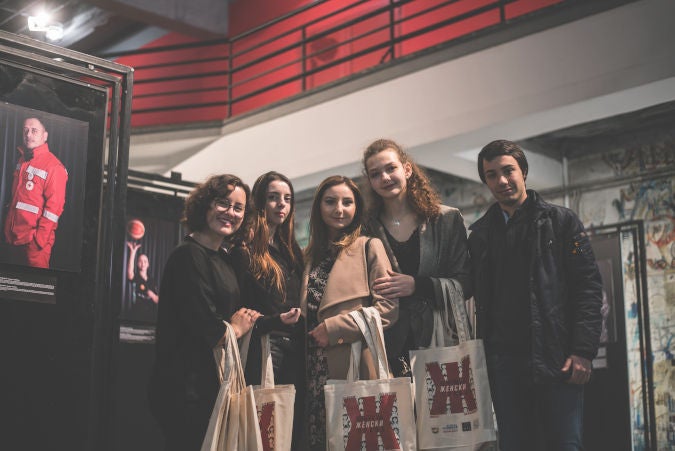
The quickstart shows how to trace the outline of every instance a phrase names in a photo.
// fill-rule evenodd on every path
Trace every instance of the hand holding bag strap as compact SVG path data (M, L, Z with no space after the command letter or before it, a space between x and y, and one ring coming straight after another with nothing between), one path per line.
M226 329L226 336L225 343L221 346L216 346L213 350L214 358L218 374L218 379L221 384L227 381L233 382L234 384L239 385L243 388L245 384L241 385L244 377L240 359L236 336L232 327L228 322L224 322Z
M274 375L274 371L271 350L269 333L261 336L262 362L261 371L261 388L275 388Z

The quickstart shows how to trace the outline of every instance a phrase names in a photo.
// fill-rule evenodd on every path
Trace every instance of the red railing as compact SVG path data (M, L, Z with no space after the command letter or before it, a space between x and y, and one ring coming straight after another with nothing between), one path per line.
M366 73L400 59L449 44L462 37L499 26L508 26L508 22L518 17L568 0L374 0L368 1L332 0L315 2L257 28L229 39L200 42L174 34L163 40L164 45L104 56L135 68L132 126L144 126L222 120L291 98L341 80Z

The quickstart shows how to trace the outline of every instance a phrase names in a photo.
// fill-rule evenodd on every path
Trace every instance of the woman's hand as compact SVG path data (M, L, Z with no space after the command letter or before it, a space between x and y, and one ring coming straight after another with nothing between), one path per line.
M287 312L280 314L280 318L283 324L287 325L291 325L297 323L300 317L301 310L298 308L292 308Z
M375 293L388 299L395 299L410 296L415 292L415 279L409 275L397 273L387 269L388 276L377 278L373 283L373 289Z
M245 308L242 308L235 312L232 316L230 323L234 329L236 337L239 338L242 336L252 328L256 320L262 315L257 311Z
M129 247L130 252L136 253L141 246L141 245L142 244L133 242L127 241L126 242L128 249Z
M323 322L307 334L314 339L316 343L319 347L325 347L329 345L328 334L326 326L324 322Z

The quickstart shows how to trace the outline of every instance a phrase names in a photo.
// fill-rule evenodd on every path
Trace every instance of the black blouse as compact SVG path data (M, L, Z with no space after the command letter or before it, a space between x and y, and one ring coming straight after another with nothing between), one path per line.
M229 321L232 315L241 305L239 278L230 258L223 250L215 251L205 247L188 236L185 241L172 252L165 266L161 283L156 336L156 375L172 395L182 399L199 400L212 406L218 392L219 384L212 350L226 333L223 321Z
M405 241L401 242L396 240L384 226L383 228L388 242L403 274L413 276L415 280L415 295L431 298L434 298L433 284L430 277L417 276L420 262L420 242L419 227L415 229L409 238Z

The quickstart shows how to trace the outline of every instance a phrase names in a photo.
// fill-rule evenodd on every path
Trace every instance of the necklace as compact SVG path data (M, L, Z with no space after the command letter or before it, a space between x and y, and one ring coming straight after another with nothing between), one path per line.
M410 218L411 220L411 215L415 215L407 209L398 209L399 215L396 217L390 213L386 214L382 212L379 218L383 221L389 222L396 227L400 227L403 222L409 223Z

